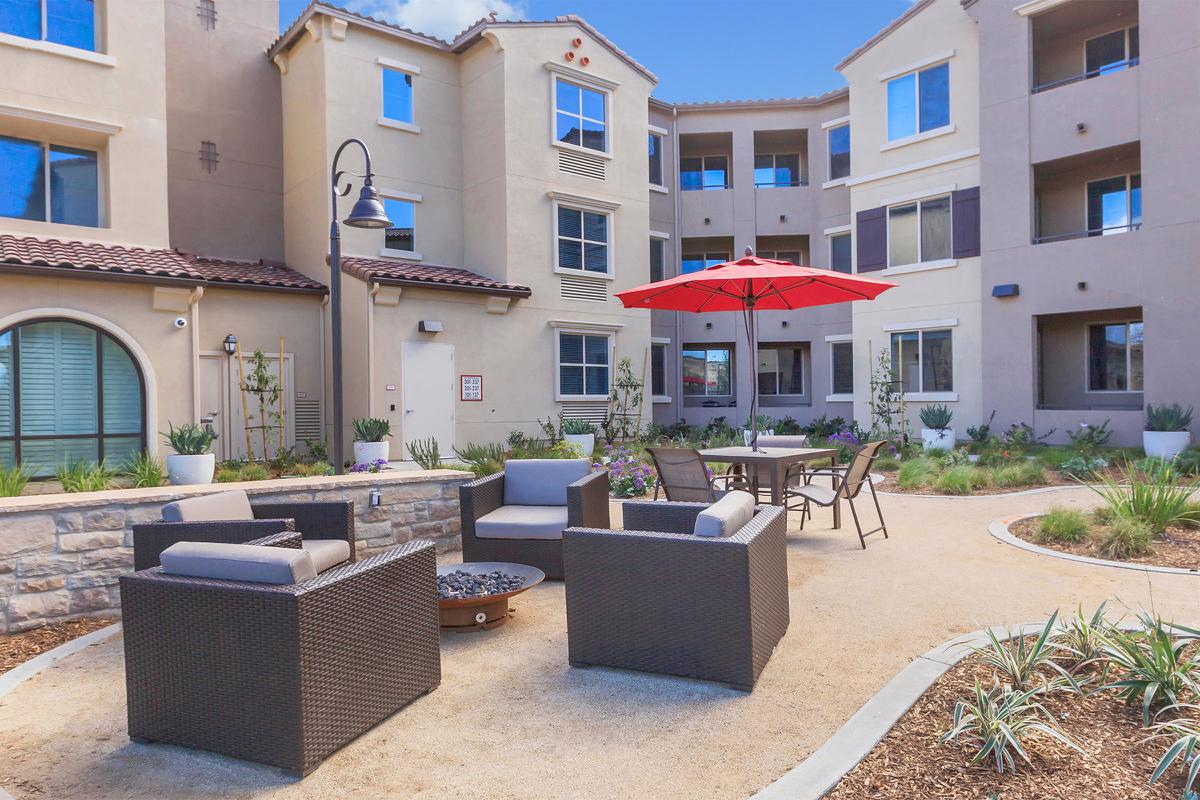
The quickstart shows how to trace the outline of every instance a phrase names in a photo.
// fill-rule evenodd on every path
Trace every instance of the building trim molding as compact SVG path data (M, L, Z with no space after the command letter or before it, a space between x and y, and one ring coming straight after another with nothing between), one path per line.
M124 127L120 124L69 115L22 106L7 104L0 104L0 116L24 119L99 133L110 136L119 133Z
M850 178L846 180L846 185L851 187L883 179L897 176L978 156L980 152L977 147L940 156L865 175Z
M552 190L547 192L548 197L555 201L577 206L589 206L607 211L613 211L621 207L622 203L614 201Z
M920 69L931 65L936 64L954 57L956 52L953 48L905 65L899 68L883 72L879 76L879 81L886 81Z
M421 67L409 63L396 60L382 56L378 56L376 60L378 65L413 75L421 75Z
M1046 11L1068 2L1068 0L1032 0L1013 9L1015 13L1021 16L1029 16L1039 14Z
M881 330L885 332L891 332L945 328L958 326L959 322L958 318L949 318L947 319L921 320L917 321L907 322L888 323L881 325Z
M557 74L571 81L609 91L614 90L620 86L619 82L571 67L553 62L545 62L544 66L549 72Z
M849 115L844 115L833 119L825 121L821 123L821 129L826 130L848 123L852 120Z
M558 319L550 319L547 323L551 328L569 330L591 331L604 332L617 332L625 327L623 323L612 323L593 321L589 321Z

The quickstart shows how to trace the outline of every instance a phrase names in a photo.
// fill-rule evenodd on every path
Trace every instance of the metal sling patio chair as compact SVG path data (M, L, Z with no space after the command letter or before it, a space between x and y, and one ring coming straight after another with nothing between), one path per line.
M886 441L879 441L866 444L857 451L846 466L820 468L808 471L805 483L796 487L788 486L785 497L785 506L790 510L802 511L800 527L803 531L805 516L811 517L810 503L823 507L830 507L841 500L846 500L851 510L862 548L866 549L865 537L882 531L884 538L889 538L886 526L874 487L870 479L870 468ZM878 527L864 532L854 502L865 485L869 489L880 523ZM827 475L832 477L833 488L811 483L812 477Z
M661 487L668 501L677 502L698 502L713 503L729 489L741 489L752 492L750 482L744 473L729 472L723 475L715 475L710 477L699 451L689 448L669 448L656 447L647 449L654 463L658 476L655 488L655 500ZM724 487L718 488L719 483L724 483Z

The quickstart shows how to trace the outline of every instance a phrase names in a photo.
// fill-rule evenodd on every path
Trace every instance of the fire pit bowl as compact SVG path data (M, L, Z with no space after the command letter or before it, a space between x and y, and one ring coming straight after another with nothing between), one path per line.
M465 563L439 565L437 571L438 577L445 577L460 571L472 576L485 575L496 572L521 580L520 585L506 591L489 594L442 598L438 599L440 622L442 628L461 632L487 630L501 626L507 622L510 612L508 599L542 582L545 578L545 572L532 566L513 563L495 562L469 562Z

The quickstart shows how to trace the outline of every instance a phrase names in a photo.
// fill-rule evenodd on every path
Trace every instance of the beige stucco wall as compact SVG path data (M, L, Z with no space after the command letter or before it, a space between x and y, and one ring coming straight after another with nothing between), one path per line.
M852 215L867 209L979 185L978 70L978 38L975 23L956 0L936 0L842 69L851 89L852 169L850 200ZM947 402L954 414L953 426L959 436L986 416L980 365L980 258L961 258L953 265L925 271L883 270L868 275L899 284L873 301L853 303L855 418L865 425L870 424L869 395L870 374L880 351L889 349L891 332L899 326L941 328L952 322L953 393L935 396L913 395L907 398L911 430L919 429L919 409L930 402ZM932 58L950 54L950 133L890 148L887 137L887 82L880 77ZM856 264L858 236L853 237Z
M168 245L166 116L164 62L164 6L155 0L124 0L104 3L97 31L100 55L64 47L51 51L12 36L0 40L0 73L5 76L0 95L0 134L98 150L100 163L100 228L2 218L0 231L46 237L93 240L157 247Z

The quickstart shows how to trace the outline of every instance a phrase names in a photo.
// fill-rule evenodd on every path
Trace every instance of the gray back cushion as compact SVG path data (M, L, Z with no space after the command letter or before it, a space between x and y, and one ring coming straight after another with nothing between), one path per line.
M200 542L178 542L163 551L160 557L163 572L176 575L273 584L290 584L314 578L317 574L310 552L300 549L253 545Z
M590 471L590 462L586 459L513 459L505 462L504 477L504 505L528 505L565 506L567 502L566 487L586 476Z
M769 448L803 448L807 446L807 435L775 435L771 436L763 435L759 435L757 442L760 447Z
M715 537L731 535L740 529L752 519L754 514L755 500L750 493L742 491L731 491L698 514L693 531L695 535Z
M241 490L232 490L213 494L184 499L164 505L161 512L163 520L168 522L250 520L254 518L247 494Z

